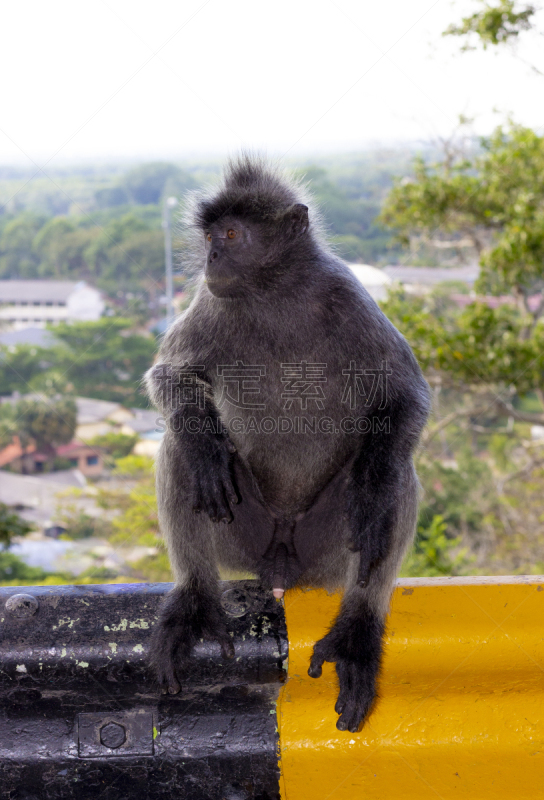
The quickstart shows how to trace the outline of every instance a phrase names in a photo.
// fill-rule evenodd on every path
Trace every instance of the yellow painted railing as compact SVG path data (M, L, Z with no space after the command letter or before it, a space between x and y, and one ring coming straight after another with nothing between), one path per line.
M393 597L377 705L359 734L338 731L335 727L336 677L333 664L324 664L322 678L315 680L306 675L313 643L324 634L339 607L339 596L320 591L289 591L285 598L289 643L289 678L281 692L278 705L283 800L413 800L460 798L514 800L544 798L544 577L401 579Z

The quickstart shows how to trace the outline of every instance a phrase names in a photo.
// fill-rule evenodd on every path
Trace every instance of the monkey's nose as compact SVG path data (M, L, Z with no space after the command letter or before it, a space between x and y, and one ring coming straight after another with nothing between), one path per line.
M212 261L216 260L218 257L218 252L216 251L212 251L209 255L209 260Z

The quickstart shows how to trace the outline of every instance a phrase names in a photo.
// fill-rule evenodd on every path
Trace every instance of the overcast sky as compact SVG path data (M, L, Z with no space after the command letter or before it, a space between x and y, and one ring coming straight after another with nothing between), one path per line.
M544 130L544 81L511 56L479 52L460 55L458 40L439 36L444 28L476 5L468 0L277 0L270 2L255 0L56 0L24 0L2 4L0 38L0 163L37 163L119 158L182 158L189 155L232 152L243 146L291 157L310 152L360 149L370 144L422 140L451 131L459 114L477 115L476 129L486 133L501 119L492 111L511 112L519 122ZM522 53L530 59L539 44L535 38Z

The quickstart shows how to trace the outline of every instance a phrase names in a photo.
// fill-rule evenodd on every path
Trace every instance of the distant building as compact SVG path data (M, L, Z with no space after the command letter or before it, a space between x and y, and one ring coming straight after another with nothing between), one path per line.
M14 472L31 474L36 471L36 463L34 457L36 450L35 444L29 445L23 450L18 437L14 436L12 442L0 450L0 468L7 467Z
M58 344L58 340L48 329L37 327L30 327L4 332L0 330L0 344L9 348L21 345L28 345L33 347L48 348Z
M64 492L72 486L82 488L85 484L85 479L74 471L70 473L57 473L58 479L52 480L45 476L32 476L15 474L3 471L0 477L0 502L17 512L17 514L30 523L42 530L51 526L59 502L57 496L60 492Z
M408 293L417 294L427 294L440 283L453 282L463 283L471 290L479 274L479 266L454 267L450 268L401 266L392 265L384 268L382 272L387 275L391 282L400 282Z
M24 452L16 435L11 444L0 450L0 468L6 468L15 473L21 473L29 475L50 473L55 476L56 472L51 472L57 458L69 462L72 469L77 470L86 478L100 476L104 470L104 459L102 449L74 440L68 444L59 446L51 452L41 452L32 444L27 447ZM0 483L4 478L4 473L1 474Z
M139 441L134 445L133 453L136 455L144 456L152 458L156 458L163 436L163 431L152 431L141 435L140 436Z
M386 274L384 270L368 265L355 263L348 263L349 268L372 297L377 301L386 300L388 288L392 283L392 279Z
M106 306L99 291L89 286L84 282L45 280L0 280L0 324L9 325L13 331L30 327L43 328L47 323L54 324L59 322L80 321L92 321L100 318Z
M99 436L115 431L120 425L133 418L133 413L125 408L119 403L88 398L76 397L75 400L77 408L77 426L74 438L87 441Z
M134 416L123 424L120 432L130 435L137 435L139 439L135 446L133 451L135 455L139 455L152 457L156 456L162 439L165 427L164 420L158 411L154 410L131 409Z
M104 464L103 451L99 448L87 445L81 442L75 440L70 443L56 448L56 456L69 461L72 468L80 471L82 475L87 478L100 476L104 469Z
M128 435L136 435L140 436L155 432L162 432L165 427L164 419L158 411L151 409L139 409L133 408L131 411L133 416L125 421L121 428L121 432Z

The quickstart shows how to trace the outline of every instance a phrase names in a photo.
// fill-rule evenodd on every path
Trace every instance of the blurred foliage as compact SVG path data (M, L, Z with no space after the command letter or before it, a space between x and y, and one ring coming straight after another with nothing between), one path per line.
M134 203L143 205L156 204L163 198L169 196L184 195L188 190L196 188L196 181L191 175L175 165L167 162L155 162L142 165L131 170L122 178L121 185Z
M418 526L416 540L414 545L405 558L400 573L400 577L434 577L458 575L466 574L470 564L466 549L459 549L461 538L450 538L446 535L447 525L440 515L435 515L428 527Z
M92 446L100 447L115 460L124 458L131 453L138 439L138 435L131 435L115 432L111 432L94 438L88 443Z
M485 49L491 45L499 45L515 41L523 31L530 30L534 22L533 18L538 8L531 4L520 4L514 0L494 0L490 2L486 0L477 0L480 10L473 14L463 18L459 25L451 24L442 35L450 35L466 37L462 50L474 50L479 43Z
M1 403L0 408L0 445L5 446L13 441L13 437L17 436L22 447L26 448L33 442L39 452L50 452L57 446L68 443L73 439L76 426L76 406L73 398L56 396L51 398L39 397L33 397L23 398L14 403Z
M26 345L0 347L0 395L43 387L48 377L53 388L70 394L119 402L131 407L146 407L147 403L141 388L142 376L152 362L156 349L156 341L151 337L133 332L130 320L114 317L105 317L97 321L85 322L59 323L52 329L58 344L48 348L30 347Z
M55 573L48 572L40 567L33 567L29 566L20 558L14 554L8 551L0 552L0 585L8 586L29 585L44 585L48 579L55 584L58 582L65 583L68 576Z
M137 546L149 548L149 553L131 563L131 567L138 578L156 582L172 580L172 574L164 542L159 532L152 458L131 455L116 461L116 475L132 479L132 484L126 489L109 491L101 489L97 499L102 508L115 514L112 518L112 532L109 539L112 544L120 547Z
M112 529L111 523L104 517L95 517L88 514L79 508L73 503L62 502L59 505L55 518L55 524L65 528L65 531L60 538L72 540L79 540L93 537L102 538L107 538Z
M20 517L4 503L0 503L0 547L6 549L10 546L14 537L19 536L24 536L32 530L32 526Z
M511 122L507 128L498 127L491 136L481 140L481 150L474 153L460 152L432 164L416 158L411 175L396 182L385 203L380 218L382 223L394 229L398 240L405 245L425 243L442 247L449 240L452 250L469 240L472 245L472 255L481 258L482 273L476 289L498 295L511 293L525 305L528 312L527 298L544 286L542 266L544 258L544 137L529 129Z
M468 258L480 261L480 274L472 301L459 303L459 295L442 286L419 298L398 287L393 289L382 306L389 319L406 335L434 391L434 411L419 458L418 469L424 490L420 511L418 542L405 567L409 574L444 574L443 554L454 553L450 574L461 574L465 570L497 574L537 572L544 564L544 507L542 503L542 440L532 438L530 423L544 424L544 136L511 122L481 142L481 149L457 148L448 142L442 159L432 164L416 159L411 175L396 182L382 209L381 220L395 230L398 240L416 252L419 247L462 249L469 240ZM424 566L426 547L440 567ZM456 561L461 545L469 562Z
M395 229L397 237L406 244L418 238L443 242L446 237L470 237L480 258L481 270L475 291L512 299L493 308L488 303L475 301L448 320L440 319L423 298L404 307L402 293L397 293L385 307L388 314L404 317L424 369L432 368L448 375L448 382L513 384L521 394L541 387L544 373L543 347L544 330L541 319L544 306L539 294L544 290L544 136L512 123L507 130L499 127L491 137L482 141L482 151L472 156L461 155L452 162L450 157L430 166L417 159L411 180L397 182L386 201L381 216L383 222Z
M105 165L54 174L56 188L51 188L51 182L20 169L0 169L0 278L43 278L84 279L106 292L125 315L139 314L143 303L149 317L162 311L159 300L164 291L164 244L161 224L163 202L167 196L177 196L181 201L187 192L218 177L219 164L189 164L181 166L166 161L139 165L125 171ZM385 258L393 237L375 221L383 199L392 184L393 175L408 164L413 152L408 149L379 150L331 159L317 158L301 168L298 162L298 174L305 177L323 210L329 233L340 254L348 260L375 263ZM178 253L183 247L179 239L174 246ZM183 278L178 277L178 285L184 286Z

